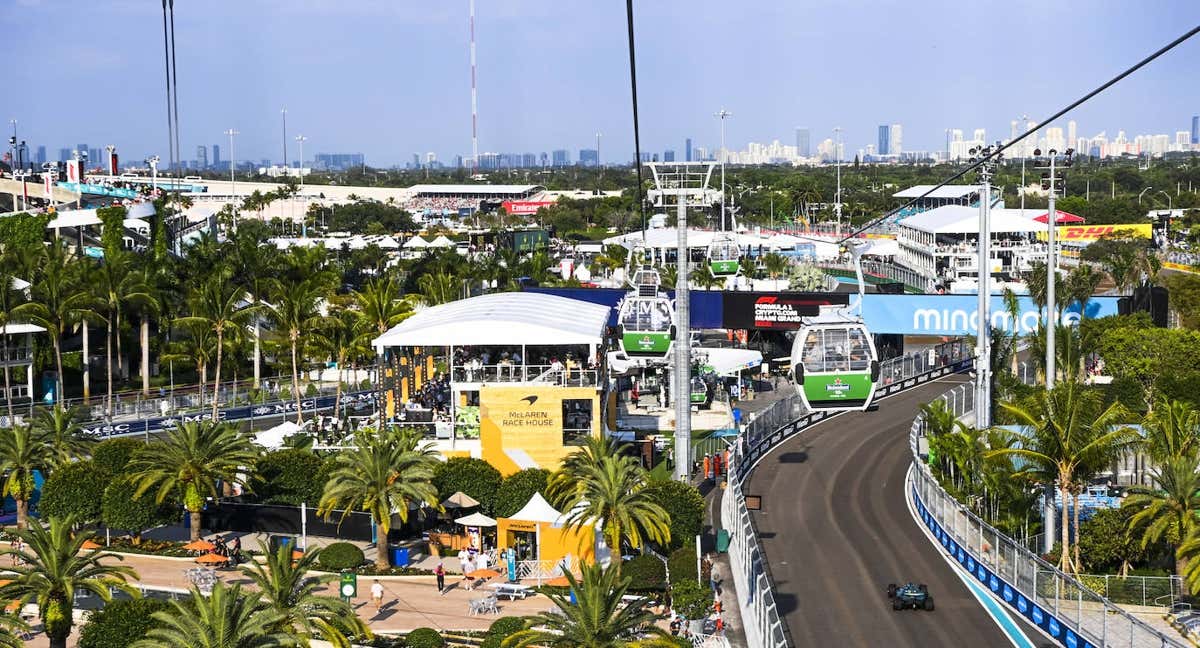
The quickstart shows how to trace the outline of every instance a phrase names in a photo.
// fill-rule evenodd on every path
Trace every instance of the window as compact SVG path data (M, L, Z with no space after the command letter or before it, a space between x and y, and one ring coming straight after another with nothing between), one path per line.
M859 328L852 328L848 330L849 335L850 367L851 371L865 371L869 369L870 365L870 347L864 331Z
M824 334L824 372L845 371L849 369L848 338L846 329L825 329Z
M592 399L563 399L562 403L563 439L563 446L580 446L585 444L587 438L591 435L592 427L593 403Z
M802 353L802 359L806 371L813 372L818 372L823 371L824 350L821 343L822 333L820 330L810 330L806 337Z

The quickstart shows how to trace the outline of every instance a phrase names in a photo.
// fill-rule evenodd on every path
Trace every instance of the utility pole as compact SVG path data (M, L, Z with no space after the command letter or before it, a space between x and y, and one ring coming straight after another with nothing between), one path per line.
M836 228L836 233L839 238L840 236L841 216L842 212L841 195L841 159L840 134L842 130L840 126L834 128L835 134L836 182L835 206Z
M304 156L303 151L304 142L307 138L301 134L295 138L299 145L299 151L300 157L298 169L298 173L300 177L300 190L304 187L303 161Z
M287 142L286 119L287 110L286 107L281 110L282 116L282 127L283 159L283 172L286 176L288 172Z
M733 114L723 108L714 115L720 119L721 137L721 229L723 232L726 228L726 202L725 169L727 156L725 134L725 120Z
M231 199L236 214L236 191L235 168L234 137L240 133L234 129L230 128L223 133L229 137L230 145L230 170L231 192Z
M1059 152L1054 149L1047 150L1048 158L1047 163L1040 167L1049 171L1042 174L1042 187L1048 190L1048 210L1047 214L1048 242L1046 268L1046 354L1045 359L1046 375L1045 382L1047 390L1053 390L1056 380L1056 329L1060 322L1056 300L1057 258L1056 230L1058 219L1056 208L1056 198L1058 190L1063 186L1059 181L1056 165ZM1070 166L1074 150L1066 149L1063 166ZM1040 156L1042 151L1034 149L1035 156Z
M1000 156L992 157L994 147L971 148L972 162L979 158L986 160L979 166L980 194L980 220L977 263L978 267L978 307L977 330L975 404L976 428L987 429L991 424L991 368L990 313L991 298L990 287L991 270L990 255L990 182L995 166L999 161Z

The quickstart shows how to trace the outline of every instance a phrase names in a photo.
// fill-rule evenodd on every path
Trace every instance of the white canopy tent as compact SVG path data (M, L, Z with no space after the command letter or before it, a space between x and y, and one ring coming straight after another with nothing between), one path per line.
M949 205L936 208L901 220L900 226L924 232L936 234L979 234L979 208L955 205ZM1019 233L1045 231L1047 225L1022 216L1019 209L1009 209L995 208L990 211L990 228L993 234L1002 233ZM1026 210L1031 213L1037 210Z
M283 446L284 439L301 431L301 426L292 421L286 421L271 428L257 432L254 438L254 443L268 449L277 449Z
M444 235L441 235L429 243L429 247L445 248L454 247L455 243Z
M455 519L455 523L465 526L472 527L493 527L497 526L496 520L481 513L476 512L466 516Z
M373 241L379 248L387 250L393 250L398 249L401 247L398 241L391 236L379 236L378 240Z
M507 518L509 519L527 522L542 522L552 524L557 524L563 519L563 514L550 505L540 493L535 493L521 510Z
M489 294L431 307L417 313L372 341L372 346L379 351L389 347L430 346L546 345L599 344L610 313L610 307L547 294L517 292Z
M184 215L188 221L193 223L205 220L219 212L225 204L205 203L195 203L184 211Z
M423 239L420 235L416 235L402 245L403 249L423 249L429 247L429 243Z
M80 210L75 210L58 212L56 217L47 223L47 229L58 229L66 227L79 227L95 225L100 225L102 222L97 215L97 209L84 209Z
M154 215L156 212L153 202L143 201L128 206L126 216L130 219L139 219Z
M719 375L723 376L736 375L739 371L760 366L762 362L762 356L759 351L731 348L702 348L696 350L707 354L707 364Z

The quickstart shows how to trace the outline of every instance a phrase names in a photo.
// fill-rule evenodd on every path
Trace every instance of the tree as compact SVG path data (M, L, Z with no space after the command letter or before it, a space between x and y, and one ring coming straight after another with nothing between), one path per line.
M1131 564L1142 560L1146 552L1141 548L1138 539L1128 532L1128 521L1133 512L1129 508L1124 507L1117 509L1098 509L1080 527L1080 544L1083 555L1087 557L1085 568L1097 573L1107 573L1116 569L1122 576L1127 575Z
M53 461L52 451L44 434L27 425L15 425L7 432L0 435L0 474L5 474L2 495L12 497L16 505L17 521L17 529L25 529L28 512L29 499L35 491L34 472L47 470Z
M192 587L190 599L184 601L170 600L171 610L155 612L152 617L158 623L147 632L146 637L133 643L130 648L272 648L298 645L300 641L285 630L284 616L253 594L243 591L240 584L230 586L218 581L207 595Z
M458 298L458 283L453 275L447 273L437 272L439 273L422 275L418 280L418 285L424 302L430 306L443 304Z
M218 499L217 481L245 484L244 472L257 461L258 453L246 436L235 425L206 421L183 423L167 432L158 442L149 445L133 459L129 467L132 478L138 485L133 497L138 497L154 489L156 502L160 503L173 496L179 498L190 515L190 534L193 541L200 538L201 514L206 495Z
M666 512L669 520L670 535L671 541L668 548L674 549L681 546L684 540L693 538L702 531L706 506L706 502L697 488L687 483L671 480L650 485L645 490L651 500Z
M217 420L223 351L227 333L245 328L256 315L258 309L257 305L245 303L245 291L239 286L230 281L230 273L222 270L214 273L191 295L192 316L178 318L177 322L187 325L200 325L209 327L216 338L216 367L214 377L212 408L212 419Z
M77 408L64 409L61 404L55 403L50 410L40 410L35 414L31 425L49 447L50 457L48 468L52 469L87 456L95 445L95 439L82 434L80 422L82 412Z
M372 332L358 313L344 309L339 309L322 318L314 329L311 342L315 351L333 360L336 365L339 379L336 388L334 414L340 417L342 388L341 372L348 370L347 362L369 355Z
M103 491L101 506L101 519L106 527L129 532L134 545L140 545L142 534L145 530L172 523L180 518L179 503L170 498L162 502L156 502L154 494L146 493L135 495L138 484L125 475L121 475L111 480Z
M548 470L537 468L527 468L512 474L505 478L495 493L492 510L495 517L500 518L507 518L520 511L535 493L546 493L548 480L551 474Z
M460 491L480 502L483 512L492 514L496 495L501 487L503 479L501 473L487 462L481 459L470 457L453 457L435 466L432 482L440 497L444 499Z
M83 551L82 546L92 535L87 533L72 534L73 518L51 518L47 527L39 524L15 532L25 545L25 549L0 548L0 555L15 555L19 563L9 569L17 574L10 582L0 588L0 598L20 600L24 603L36 601L51 648L65 648L74 623L72 611L74 593L81 590L92 592L106 602L110 600L112 587L132 595L137 592L126 580L138 578L132 568L116 564L123 557L104 550Z
M299 360L298 351L307 335L320 321L318 305L327 293L323 278L314 276L294 281L284 281L280 286L272 314L272 318L284 334L290 347L292 376L292 390L297 410L297 423L303 423L303 416L299 383Z
M573 604L570 594L554 593L547 594L557 609L551 612L543 612L528 619L524 629L509 636L502 644L505 648L522 648L530 646L545 646L551 648L606 648L629 645L647 636L668 640L668 634L655 624L659 617L648 609L649 599L642 599L626 604L622 601L630 582L630 578L622 578L617 565L604 566L581 565L581 575L578 579L569 572L565 575L576 600ZM651 643L641 643L645 646L656 645Z
M10 264L7 258L0 262L0 330L6 330L9 325L16 323L14 317L16 308L26 301L24 293L13 286L16 278L7 268ZM10 365L7 361L9 356L9 335L0 335L0 356L4 361L3 373L4 379L4 385L9 421L14 421L13 399L7 396L11 391L11 376ZM8 256L10 252L3 253Z
M1153 462L1161 463L1173 458L1200 456L1200 415L1195 408L1186 402L1160 399L1158 404L1145 418L1142 425L1144 436L1142 444Z
M815 265L808 263L799 263L791 266L791 271L789 277L789 289L809 292L823 290L827 281L827 277L821 269Z
M1001 406L1025 431L1022 446L993 449L986 453L987 457L1018 457L1028 462L1042 479L1053 483L1061 495L1061 546L1060 570L1069 571L1074 568L1069 552L1068 495L1075 488L1080 473L1088 467L1103 464L1136 438L1136 432L1126 427L1117 427L1117 421L1123 413L1117 404L1102 408L1096 394L1073 382L1058 384L1052 391L1039 393L1030 407L1004 401Z
M259 546L267 560L263 563L252 562L241 570L258 589L260 600L281 617L278 627L294 636L306 638L317 634L337 648L350 648L352 638L369 638L371 633L350 604L338 598L319 595L318 590L325 584L339 578L331 574L316 576L309 574L319 557L321 550L306 551L300 558L293 560L291 546L281 546L272 552L265 546Z
M261 502L273 504L284 504L298 506L304 503L315 504L320 499L327 476L326 461L308 449L288 448L266 453L256 465L256 472L260 482L256 488L256 494Z
M93 612L80 632L78 648L126 648L137 640L145 637L147 632L157 624L152 617L154 613L170 609L170 605L166 600L154 598L137 598L111 601L100 609Z
M85 307L88 295L78 287L78 269L64 242L58 241L43 248L38 274L33 281L32 300L16 307L13 313L47 329L53 345L57 372L55 400L63 400L63 371L61 341L68 325L74 321Z
M99 469L90 459L64 464L56 468L45 480L38 506L39 514L43 517L73 518L80 523L87 524L100 520L103 494L112 476Z
M1097 351L1104 360L1108 371L1116 378L1129 378L1137 381L1142 388L1145 402L1152 403L1157 399L1159 379L1164 376L1179 376L1195 371L1200 365L1200 332L1177 329L1150 328L1146 329L1114 328L1103 332L1097 345Z
M234 273L232 278L246 290L252 306L259 306L264 296L269 294L275 289L276 275L281 262L279 254L274 246L263 244L266 233L262 231L262 224L254 221L247 221L234 233L231 247L232 253L230 261ZM254 318L254 341L253 364L254 386L257 390L261 385L261 318L259 313Z
M765 255L762 259L765 269L769 277L773 280L777 279L787 271L790 264L789 260L777 252L772 252Z
M97 467L112 476L122 475L135 453L145 446L144 441L128 438L114 438L101 441L91 447L92 459Z
M1194 330L1200 329L1200 276L1186 273L1173 273L1164 277L1164 283L1170 294L1169 302L1171 309L1178 313L1182 327Z
M1196 550L1200 548L1200 543L1193 543L1188 552L1182 551L1181 543L1196 537L1200 512L1200 461L1194 455L1168 458L1150 471L1157 488L1132 487L1121 506L1134 512L1127 523L1130 533L1141 533L1141 548L1163 541L1175 547L1175 575L1186 575L1189 560L1197 555Z
M203 403L207 379L207 369L216 350L216 340L211 328L202 322L193 321L183 327L183 331L187 333L182 339L174 340L169 346L169 352L162 354L161 359L169 362L176 361L189 361L194 363L198 384L198 398Z
M105 311L106 336L107 390L106 409L110 416L112 412L113 374L113 348L115 342L119 357L120 345L120 332L122 308L127 305L147 305L152 302L151 289L146 282L144 273L138 271L134 268L131 255L117 247L112 250L106 250L105 258L96 271L92 275L93 283L90 284L95 292L96 302Z
M552 477L549 487L553 502L560 510L569 511L564 524L573 528L589 528L598 521L609 549L620 554L624 540L632 549L639 549L646 539L664 545L671 541L669 516L645 490L645 471L632 456L622 453L609 439L591 437L585 446L565 459L561 470Z
M386 537L391 527L392 515L398 516L402 523L407 523L410 505L423 502L438 509L437 491L432 482L435 466L439 461L436 451L425 445L415 433L394 429L388 429L376 433L364 432L357 435L355 448L341 451L335 458L335 467L331 473L318 508L318 513L328 518L335 509L342 508L342 520L353 510L363 510L370 514L379 530L376 564L379 569L389 569Z
M358 313L379 336L413 314L412 304L401 295L400 284L391 276L381 279L375 279L368 281L362 290L351 293L358 308Z

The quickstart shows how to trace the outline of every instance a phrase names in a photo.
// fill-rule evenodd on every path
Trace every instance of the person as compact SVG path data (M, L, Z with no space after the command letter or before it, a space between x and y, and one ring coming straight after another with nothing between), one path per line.
M639 399L639 388L636 379L632 380L631 395L631 404L635 409L638 405Z
M711 459L709 455L705 454L703 458L703 477L706 481L710 476L711 466Z
M714 562L710 570L710 585L715 595L720 596L721 592L720 588L721 586L721 580L719 566Z
M439 561L435 569L436 580L439 593L444 596L445 590L445 571L443 563Z
M482 552L476 557L475 568L478 570L483 570L488 569L489 563L489 558L487 553Z
M375 579L371 587L371 596L377 611L381 609L384 590L383 586L378 579Z
M467 589L472 589L471 586L472 579L467 575L474 571L473 561L468 553L465 558L461 558L462 568Z
M233 539L230 550L230 556L232 559L234 565L240 564L241 541L239 536L235 536Z

